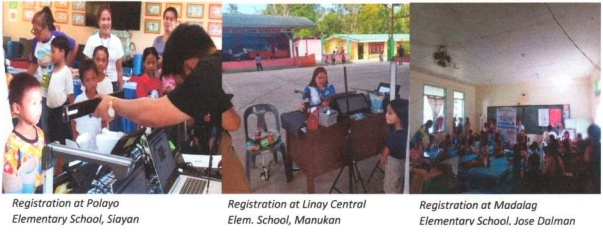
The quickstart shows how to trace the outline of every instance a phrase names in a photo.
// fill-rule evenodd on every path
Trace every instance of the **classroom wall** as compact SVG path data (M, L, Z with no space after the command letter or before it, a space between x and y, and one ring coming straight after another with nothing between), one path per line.
M599 87L601 85L600 80L601 76L599 75L601 74L599 70L595 70L591 76L590 81L592 88L593 86L593 91L591 91L592 98L591 107L592 112L594 116L594 120L596 124L601 125L599 126L603 125L603 106L601 103L601 99L600 95L596 96L594 92L595 85L597 80L599 81L598 83Z
M18 1L17 8L17 18L16 22L9 22L9 2L5 1L3 4L3 30L2 32L4 36L10 36L13 41L17 41L21 38L33 39L33 35L29 32L32 28L31 21L23 21L23 3ZM60 30L74 39L80 44L85 44L88 38L98 28L82 26L76 26L71 24L72 12L86 12L84 11L75 11L71 9L71 1L67 9L57 9L54 3L57 3L52 1L51 10L55 16L57 11L66 11L68 15L68 21L66 24L54 23ZM161 30L159 34L145 33L144 28L145 19L151 19L162 20L162 16L145 16L145 9L146 5L144 1L141 5L141 25L139 31L130 31L132 41L136 44L137 53L142 53L144 48L152 46L153 40L164 32L162 24L161 25ZM204 4L204 18L187 18L182 15L186 13L187 3L171 2L167 3L163 2L161 7L162 12L166 9L168 4L180 4L183 12L179 12L179 16L178 21L182 23L191 22L195 22L202 23L203 27L207 30L209 23L222 23L222 19L209 19L209 2L195 2L195 4ZM213 41L220 50L222 46L222 41L221 37L212 37ZM34 8L36 12L42 9L40 2L37 2ZM213 4L221 5L221 3L210 3Z
M587 118L594 119L593 102L593 87L590 78L584 78L580 80L574 81L527 82L511 85L487 86L476 86L476 112L475 117L482 115L487 115L487 106L504 106L525 105L539 105L570 104L570 118ZM540 135L534 137L538 142ZM526 96L521 96L524 92Z
M466 117L470 117L470 121L473 129L475 130L478 120L473 116L476 115L475 108L476 88L472 86L444 79L414 70L411 67L410 74L410 95L409 99L410 107L409 129L410 127L411 137L417 129L422 125L424 97L423 92L423 86L426 84L444 88L446 89L446 103L445 107L446 113L446 127L445 131L435 135L438 140L442 141L447 133L451 133L452 129L453 105L453 91L460 91L465 93L465 113Z

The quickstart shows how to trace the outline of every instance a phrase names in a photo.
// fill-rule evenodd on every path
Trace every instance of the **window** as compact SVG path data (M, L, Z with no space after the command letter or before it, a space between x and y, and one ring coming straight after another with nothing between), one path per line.
M383 52L384 48L384 44L382 43L369 43L369 53L372 54L379 54Z
M424 85L424 92L423 123L429 120L434 121L433 126L430 131L434 133L441 132L445 130L446 122L445 118L446 90L443 88L428 85Z
M453 96L454 101L453 102L454 106L453 111L453 117L457 119L458 120L459 118L463 119L463 123L465 118L464 113L464 107L465 105L464 93L459 91L454 91ZM455 126L457 125L452 125Z

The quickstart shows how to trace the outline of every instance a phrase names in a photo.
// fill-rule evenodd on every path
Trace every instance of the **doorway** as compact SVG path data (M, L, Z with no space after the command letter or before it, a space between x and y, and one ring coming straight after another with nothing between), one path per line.
M360 43L358 43L358 58L359 60L363 60L364 56L364 44Z

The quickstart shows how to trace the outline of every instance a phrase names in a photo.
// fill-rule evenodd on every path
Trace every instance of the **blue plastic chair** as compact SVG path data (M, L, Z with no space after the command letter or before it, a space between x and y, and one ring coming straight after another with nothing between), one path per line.
M248 118L252 115L256 115L257 119L256 127L258 126L262 128L263 131L269 131L266 122L265 113L272 113L274 117L276 131L280 134L280 120L278 110L274 106L267 104L257 104L259 105L254 105L246 109L244 115L244 121L246 141L246 173L248 181L250 181L250 175L252 166L255 166L255 160L256 156L263 153L267 151L273 153L274 162L278 163L278 158L277 153L279 150L284 158L286 155L286 151L284 143L282 141L282 137L272 145L266 147L256 151L249 151L249 142L254 142L255 140L249 136L249 127Z

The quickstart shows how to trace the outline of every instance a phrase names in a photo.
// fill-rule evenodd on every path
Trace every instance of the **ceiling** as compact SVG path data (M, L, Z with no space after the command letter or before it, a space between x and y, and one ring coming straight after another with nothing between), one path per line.
M411 69L448 79L477 86L513 84L529 81L539 81L558 80L567 81L590 77L591 73L601 67L601 19L600 4L579 4L575 3L567 4L523 3L507 4L419 4L411 4L412 19L411 28ZM433 60L433 54L440 45L446 46L451 57L451 66L444 68L436 65Z

